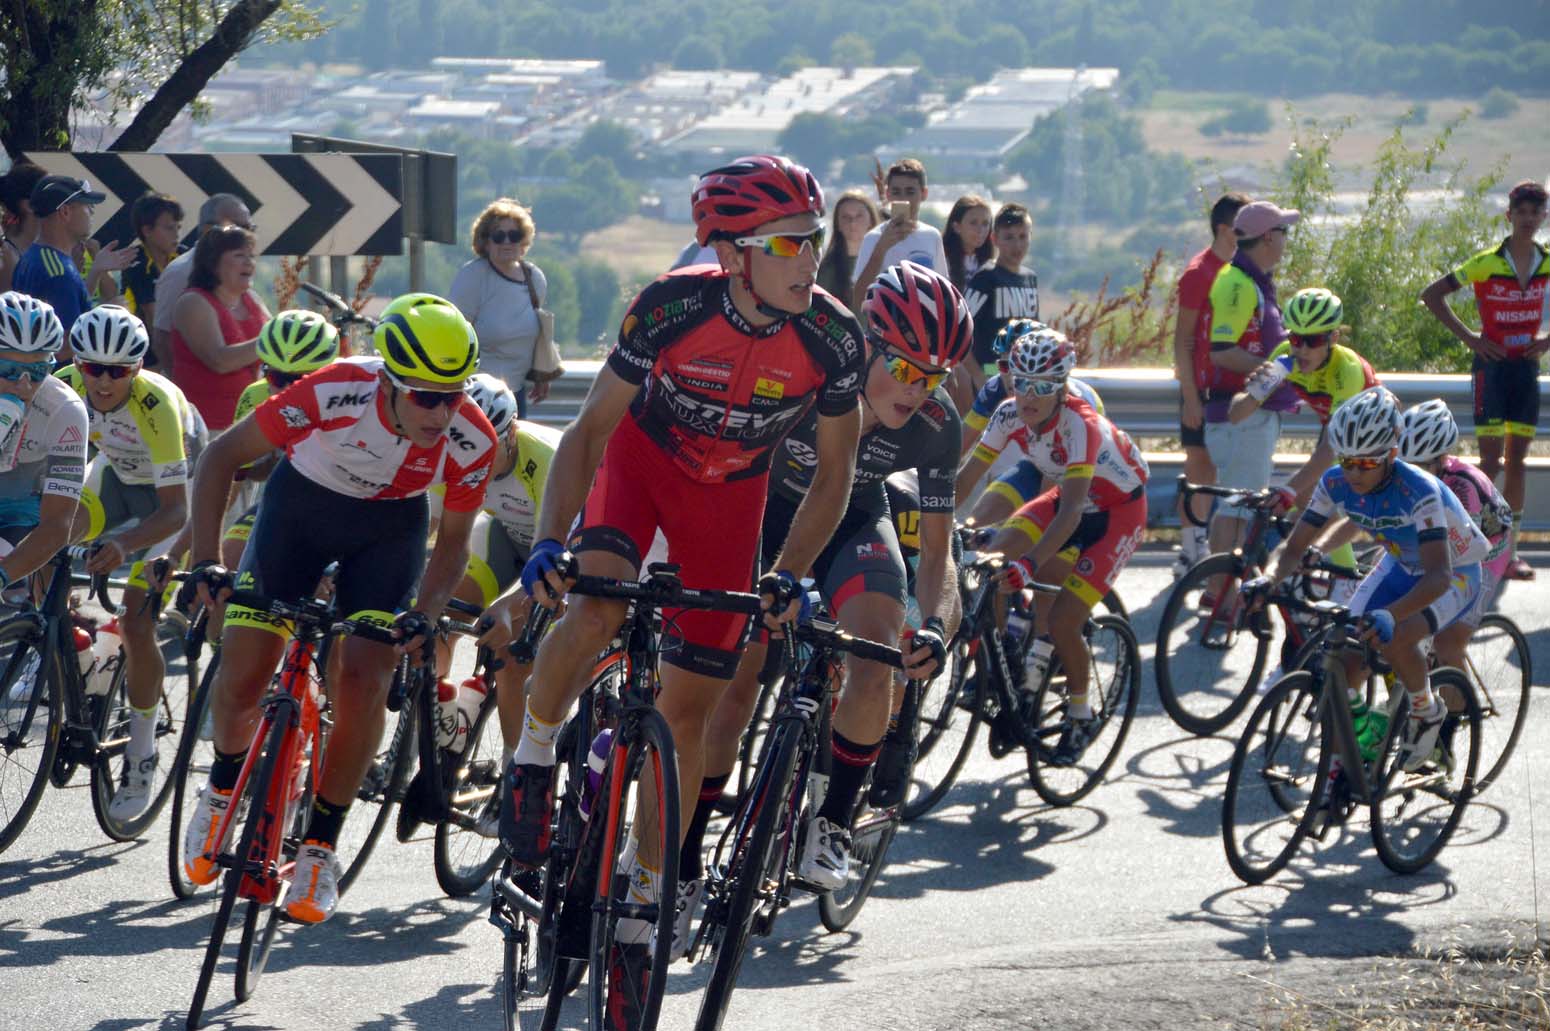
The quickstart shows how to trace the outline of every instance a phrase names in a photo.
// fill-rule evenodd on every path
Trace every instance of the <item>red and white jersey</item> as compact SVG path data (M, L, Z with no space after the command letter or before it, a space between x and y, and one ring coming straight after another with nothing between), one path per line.
M373 356L342 359L302 378L255 408L253 417L274 447L287 449L291 464L311 481L348 497L395 500L421 495L438 482L446 484L445 508L452 511L473 511L481 507L496 450L496 435L487 418L472 400L463 398L444 436L431 448L418 447L392 430L387 397L378 390L382 360Z
M1046 480L1090 477L1093 481L1083 511L1092 512L1103 511L1132 499L1147 481L1149 469L1128 435L1099 413L1082 397L1069 392L1063 405L1041 427L1029 427L1018 414L1016 398L1008 398L994 412L975 451L976 457L989 462L1009 446L1018 446Z

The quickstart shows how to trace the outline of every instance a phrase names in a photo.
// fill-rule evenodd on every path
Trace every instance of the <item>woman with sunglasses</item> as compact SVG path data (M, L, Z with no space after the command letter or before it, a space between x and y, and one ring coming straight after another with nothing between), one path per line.
M479 364L473 328L447 300L418 293L390 303L374 333L377 356L343 358L275 393L208 446L197 468L193 494L193 584L207 606L233 585L290 603L312 595L327 564L339 562L334 600L342 617L395 626L402 642L397 649L354 636L342 642L338 674L330 683L335 723L329 754L307 822L293 880L282 904L290 918L309 924L327 920L337 907L339 867L334 845L382 735L386 691L400 654L418 648L430 631L429 613L439 613L465 573L470 535L497 449L494 429L463 388ZM288 631L262 612L228 605L221 636L222 661L211 690L215 760L184 839L185 874L198 885L212 882L219 871L206 854L241 769L263 692L281 657ZM267 481L249 542L234 578L219 562L222 513L237 470L276 449L287 452ZM427 558L429 489L447 485L436 541Z
M1327 429L1330 446L1340 465L1323 472L1271 575L1245 582L1240 589L1246 602L1257 607L1269 587L1297 572L1303 555L1332 518L1341 514L1386 546L1382 560L1361 582L1347 605L1353 614L1366 617L1366 633L1410 695L1409 718L1400 747L1405 770L1414 772L1432 760L1446 708L1431 690L1422 641L1461 620L1473 607L1481 584L1481 564L1491 547L1457 496L1433 475L1397 458L1402 422L1398 399L1380 385L1358 394L1334 411ZM1347 680L1353 687L1366 684L1359 653L1346 652ZM1353 708L1359 734L1366 727L1366 700L1354 693Z
M95 543L85 570L105 574L133 561L119 624L125 655L128 698L133 712L119 785L109 805L116 820L134 820L149 806L156 765L155 723L165 667L156 637L157 616L144 605L151 587L145 576L145 556L166 554L186 524L188 471L208 436L202 421L177 385L142 366L150 347L149 334L139 318L118 305L100 305L80 315L70 332L74 360L58 377L86 403L93 457L87 471L71 538Z
M1015 396L1003 403L968 464L981 471L1004 447L1018 443L1040 475L1056 485L1022 506L993 536L987 549L1015 558L1007 573L1007 587L1020 591L1030 580L1064 585L1058 596L1035 595L1037 636L1029 650L1026 688L1035 689L1049 667L1052 654L1058 657L1070 683L1065 721L1050 762L1058 766L1075 764L1100 726L1088 698L1089 658L1082 632L1093 605L1108 593L1144 536L1147 506L1145 488L1149 468L1128 436L1069 389L1069 378L1076 361L1075 349L1062 333L1049 329L1017 339L1008 356Z

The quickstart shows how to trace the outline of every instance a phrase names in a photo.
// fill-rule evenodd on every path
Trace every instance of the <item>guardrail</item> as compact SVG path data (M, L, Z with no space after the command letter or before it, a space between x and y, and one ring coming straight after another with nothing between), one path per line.
M1140 438L1178 436L1178 388L1170 370L1162 369L1077 370L1077 375L1094 386L1103 398L1107 415L1133 436ZM1472 394L1469 375L1385 374L1382 381L1407 405L1439 396L1444 399L1465 431L1472 421ZM566 373L552 384L549 399L532 410L532 418L547 425L563 426L575 418L602 362L566 360ZM1175 479L1182 470L1182 455L1175 453L1147 453L1152 472L1148 492L1153 525L1175 526ZM1529 458L1524 528L1532 532L1550 532L1550 459ZM1317 435L1319 423L1310 413L1285 419L1284 434L1309 440ZM1299 455L1277 456L1277 470L1292 471L1302 459ZM1550 377L1540 377L1540 392L1550 391Z

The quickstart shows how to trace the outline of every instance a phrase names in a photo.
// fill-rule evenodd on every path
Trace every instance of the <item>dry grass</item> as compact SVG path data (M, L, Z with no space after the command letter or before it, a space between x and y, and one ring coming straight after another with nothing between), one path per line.
M693 234L693 227L686 223L680 224L634 215L621 222L585 236L578 253L609 265L619 277L622 285L643 285L667 271Z
M1265 1031L1478 1031L1485 1029L1516 1029L1540 1031L1550 1027L1550 946L1543 942L1531 945L1512 943L1496 948L1467 948L1456 946L1414 957L1384 960L1375 968L1370 982L1339 991L1333 998L1317 998L1268 982L1267 1012L1260 1024Z

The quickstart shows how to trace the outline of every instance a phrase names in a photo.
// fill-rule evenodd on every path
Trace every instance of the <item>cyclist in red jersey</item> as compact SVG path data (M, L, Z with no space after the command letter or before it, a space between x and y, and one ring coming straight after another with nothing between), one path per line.
M529 594L551 607L568 589L555 567L568 542L583 574L632 579L659 527L686 586L705 589L747 589L752 582L772 449L812 406L817 408L817 465L812 489L796 517L776 569L759 583L786 619L795 614L799 578L818 555L840 519L850 487L860 422L857 394L862 372L861 325L841 303L813 285L823 236L821 188L808 170L777 157L757 155L704 174L693 195L698 240L715 248L721 268L690 267L663 277L646 288L630 306L613 349L576 421L564 433L552 463L535 543L521 579ZM516 863L535 867L548 854L555 743L561 722L585 686L593 656L606 646L625 615L623 603L581 596L572 600L536 654L521 741L506 774L501 817L501 839ZM658 706L669 723L677 755L683 811L693 811L702 775L704 738L711 713L736 669L747 619L707 611L674 616L675 646L664 653ZM654 856L641 855L630 879L651 892Z
M345 617L397 627L405 650L414 651L429 632L427 613L439 613L465 574L471 529L482 504L497 442L489 421L462 388L479 361L474 330L448 301L422 293L393 302L375 333L379 356L342 359L277 392L205 449L196 473L193 494L193 582L206 605L228 594L233 580L217 562L226 497L237 470L279 448L287 452L268 479L234 586L293 603L311 595L326 565L339 561L335 601ZM398 656L392 647L349 636L329 685L335 727L284 907L290 918L312 924L329 918L337 904L338 864L333 850L342 824L382 737L385 697ZM262 612L229 605L221 638L222 660L212 690L215 759L185 840L185 874L197 884L211 883L219 871L206 854L230 799L258 718L260 700L281 657L290 630ZM445 483L446 497L434 548L427 561L428 489Z

